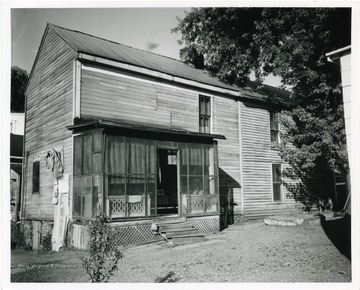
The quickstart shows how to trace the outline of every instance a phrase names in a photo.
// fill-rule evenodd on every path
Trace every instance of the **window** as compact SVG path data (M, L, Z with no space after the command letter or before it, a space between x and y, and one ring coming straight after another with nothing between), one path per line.
M94 217L97 209L101 209L103 204L102 187L102 173L103 169L102 162L103 151L102 144L102 131L95 131L90 133L85 134L74 137L74 166L73 170L74 174L73 187L74 187L73 204L73 216L76 217L90 218Z
M210 144L200 144L189 143L181 145L180 156L180 191L182 202L182 213L191 213L214 212L218 211L217 190L217 179L215 149L214 145Z
M278 146L279 144L279 124L277 118L277 114L274 112L270 112L270 126L271 142L271 146Z
M272 176L273 194L273 201L282 201L281 186L282 183L281 178L281 164L272 164Z
M211 110L211 101L210 97L202 96L200 96L199 99L199 132L204 133L209 133L211 132L210 128Z
M33 163L33 167L32 184L32 193L39 193L40 177L40 161L34 161Z
M111 217L131 217L151 215L155 215L155 181L156 161L155 142L150 140L109 135L106 141L106 182L107 193L109 200L109 209Z

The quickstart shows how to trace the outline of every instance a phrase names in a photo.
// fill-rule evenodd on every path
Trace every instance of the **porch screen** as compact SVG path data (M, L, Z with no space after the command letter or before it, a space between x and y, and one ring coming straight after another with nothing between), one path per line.
M215 212L218 210L217 173L216 168L216 162L214 150L214 146L210 144L200 144L189 143L185 144L182 144L180 151L180 189L182 201L182 213L192 213Z
M103 190L102 181L102 131L95 131L90 133L85 134L74 137L74 157L73 198L73 216L76 218L90 218L94 217L97 210L102 208L102 194Z
M155 156L155 142L141 139L117 136L107 136L106 149L106 171L107 207L110 217L130 217L143 216L155 214L155 167L156 163Z

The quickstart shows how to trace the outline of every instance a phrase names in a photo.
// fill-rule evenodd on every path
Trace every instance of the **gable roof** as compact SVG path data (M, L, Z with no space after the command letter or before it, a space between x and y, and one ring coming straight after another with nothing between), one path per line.
M290 92L266 85L263 86L260 90L255 88L254 84L251 81L247 87L239 87L222 82L217 78L210 75L206 71L192 67L181 61L167 57L121 44L78 31L72 30L57 26L53 24L47 24L52 29L77 52L99 57L143 68L181 78L221 88L239 92L245 97L253 99L278 103L288 103Z

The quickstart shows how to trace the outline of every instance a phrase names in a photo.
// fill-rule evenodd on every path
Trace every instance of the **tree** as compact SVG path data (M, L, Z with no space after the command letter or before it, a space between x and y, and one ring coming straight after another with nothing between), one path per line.
M302 181L297 187L290 189L294 195L305 203L311 203L320 198L327 198L333 192L334 186L325 188L333 178L334 172L346 173L348 169L341 88L341 77L339 68L327 61L325 53L350 44L351 38L351 9L345 8L196 8L187 13L183 19L178 19L178 26L171 31L176 33L180 32L182 36L180 43L185 44L184 52L189 48L197 53L187 54L185 61L199 67L203 66L209 72L225 82L241 86L249 82L250 73L255 72L256 80L260 85L266 75L271 73L281 77L283 86L288 86L292 88L290 96L296 105L290 110L283 112L281 120L284 127L283 144L279 152L292 167L292 171L288 174L300 176ZM324 185L323 190L313 186L315 183ZM199 65L199 55L203 55L203 63Z
M16 66L12 66L11 69L11 111L14 112L24 112L25 95L25 91L27 84L29 76L27 72L24 70Z

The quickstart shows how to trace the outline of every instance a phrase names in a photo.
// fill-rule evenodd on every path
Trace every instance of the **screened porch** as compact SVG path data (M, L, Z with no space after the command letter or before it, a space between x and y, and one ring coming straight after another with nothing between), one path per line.
M74 135L73 219L93 219L97 210L105 211L113 219L120 219L143 218L161 215L174 214L185 216L214 214L219 212L219 188L217 156L217 142L210 138L179 138L183 136L173 136L169 142L163 134L150 134L157 139L137 138L137 134L124 134L120 135L102 128ZM147 133L140 136L147 137Z

